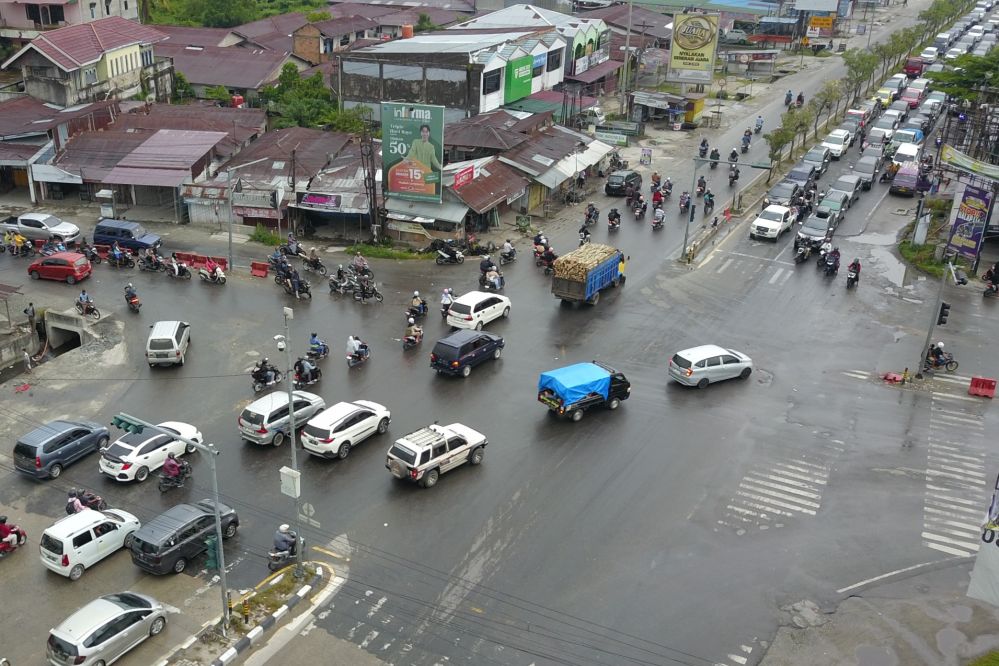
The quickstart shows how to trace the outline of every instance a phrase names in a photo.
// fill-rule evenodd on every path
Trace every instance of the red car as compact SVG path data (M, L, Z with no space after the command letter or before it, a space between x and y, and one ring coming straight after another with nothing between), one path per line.
M62 281L73 284L90 275L93 269L90 262L85 255L74 252L58 252L48 256L44 256L35 259L28 268L29 276L33 279L48 279Z
M924 91L907 87L903 92L899 99L908 103L910 109L914 109L921 104L924 98Z

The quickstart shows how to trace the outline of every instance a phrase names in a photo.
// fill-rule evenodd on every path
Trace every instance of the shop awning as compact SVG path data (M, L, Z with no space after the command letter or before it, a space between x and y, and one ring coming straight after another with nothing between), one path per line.
M622 61L608 60L578 75L566 75L565 78L589 84L594 82L608 75L613 73L625 64Z
M440 203L410 201L388 196L385 204L386 210L390 213L398 213L413 218L421 218L456 223L463 222L468 212L469 208L465 203L445 200Z

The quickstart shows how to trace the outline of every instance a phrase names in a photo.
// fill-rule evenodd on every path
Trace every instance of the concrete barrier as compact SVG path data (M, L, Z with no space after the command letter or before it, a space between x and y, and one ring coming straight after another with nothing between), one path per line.
M88 321L83 317L79 315L74 307L60 312L50 309L45 311L45 329L50 348L54 350L77 337L81 345L97 340L98 336L91 330Z

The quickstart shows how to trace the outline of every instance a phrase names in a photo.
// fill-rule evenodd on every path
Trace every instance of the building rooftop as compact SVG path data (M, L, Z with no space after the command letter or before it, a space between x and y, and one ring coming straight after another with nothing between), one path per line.
M211 86L222 85L228 88L256 90L277 77L283 65L290 56L284 51L228 47L192 47L179 44L163 43L157 46L157 54L172 58L175 71L183 73L191 84Z
M230 33L230 29L163 25L157 25L156 29L167 35L167 39L161 43L168 44L176 44L198 46L220 46L225 37Z
M229 32L248 39L278 33L290 36L293 32L309 22L303 13L293 12L269 17L231 28Z
M536 28L526 28L521 30L507 29L497 32L485 31L468 34L463 31L452 33L448 30L416 35L412 38L389 41L354 51L358 54L467 54L471 60L477 52L486 52L522 39L537 32Z
M238 109L205 103L182 105L152 104L141 105L129 113L122 114L107 132L120 132L150 131L166 129L226 132L227 138L216 145L216 152L224 157L237 153L241 147L264 133L266 128L266 111L262 109Z
M329 164L350 142L349 134L301 127L292 127L268 132L251 144L223 167L220 171L229 168L237 169L239 178L252 184L259 184L265 189L271 189L281 180L287 181L292 172L292 154L294 150L294 170L299 184L304 185Z
M454 195L469 207L481 214L490 210L503 201L523 191L530 185L530 181L513 168L495 159L491 159L480 165L476 165L476 172L475 177L472 181L457 189L449 188Z
M80 176L84 181L99 182L127 155L151 136L152 132L144 132L130 133L104 132L94 132L82 134L70 139L63 150L55 158L53 164L66 171Z
M471 28L536 27L555 27L561 35L573 35L576 31L593 26L600 27L602 19L586 19L526 4L517 4L477 17L456 25L454 29Z
M113 16L86 23L66 27L42 33L8 59L0 68L6 69L29 50L37 51L64 71L73 71L85 65L97 62L105 52L126 46L159 42L167 38L166 34L155 29L121 17Z
M365 31L377 29L380 23L375 20L361 16L354 16L350 17L334 18L329 20L317 22L311 24L319 30L321 34L327 37L337 37L352 34L359 31Z
M531 140L503 153L501 159L508 164L510 164L531 175L538 175L547 171L561 160L571 155L576 151L580 144L589 145L593 140L587 136L557 125L542 130L533 136Z
M61 124L94 114L112 117L116 101L111 100L63 108L58 107L27 96L0 102L0 139L5 140L21 137L45 134L51 129Z
M632 9L631 28L632 36L644 34L652 36L662 40L670 39L672 35L672 16L660 13L635 5ZM620 29L627 29L629 9L627 4L622 4L580 13L580 18L601 19L606 23Z
M338 2L334 0L330 3L336 6L350 5L357 6L365 5L380 6L390 6L396 9L409 8L421 9L428 8L446 9L471 14L476 12L474 0L407 0L403 1L381 0L352 0L348 2Z

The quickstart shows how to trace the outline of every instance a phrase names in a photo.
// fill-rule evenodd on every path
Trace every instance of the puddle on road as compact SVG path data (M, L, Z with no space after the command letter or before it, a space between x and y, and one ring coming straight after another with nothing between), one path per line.
M892 252L891 248L895 247L898 241L898 233L878 233L870 232L850 238L851 243L858 243L870 246L871 267L881 276L900 288L905 285L906 267Z

